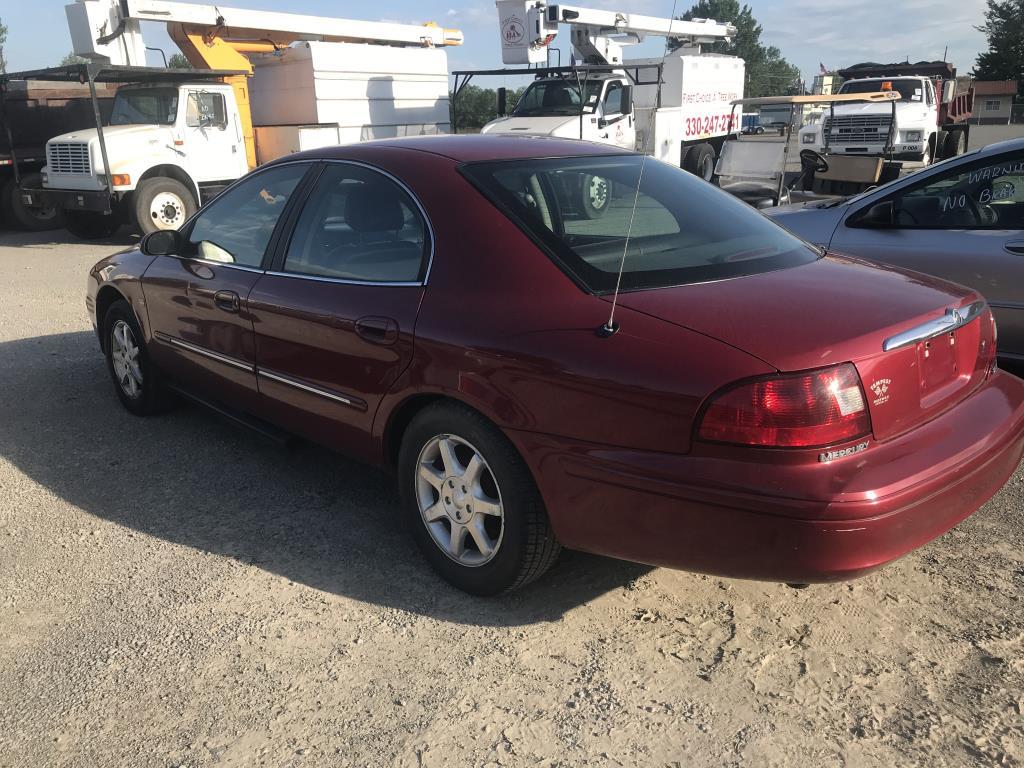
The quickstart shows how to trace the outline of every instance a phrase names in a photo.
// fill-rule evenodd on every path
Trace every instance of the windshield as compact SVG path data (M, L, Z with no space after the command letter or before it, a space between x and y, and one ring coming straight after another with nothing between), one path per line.
M622 278L622 290L665 287L756 274L810 262L819 257L816 251L738 199L673 166L649 159L644 165L640 193L636 193L642 158L635 155L546 159L466 164L461 170L516 224L535 239L567 273L596 294L614 290L631 216L633 220Z
M151 124L169 125L174 123L176 117L178 101L178 89L170 88L135 89L121 89L116 94L110 120L110 125Z
M518 102L512 115L516 117L554 115L578 115L581 110L580 84L584 93L583 113L591 113L595 112L603 80L584 80L578 85L575 80L561 80L536 81L529 86Z
M900 102L923 102L924 96L922 81L914 79L909 80L887 79L881 78L868 80L851 81L843 84L840 90L840 94L872 93L891 89L900 93ZM885 83L889 83L891 88L883 87Z

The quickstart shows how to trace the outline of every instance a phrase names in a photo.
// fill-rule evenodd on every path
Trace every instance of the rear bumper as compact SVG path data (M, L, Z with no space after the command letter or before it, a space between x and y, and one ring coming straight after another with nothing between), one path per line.
M572 443L530 433L510 433L535 473L557 536L568 547L645 563L740 578L793 582L837 581L862 575L936 538L976 511L1004 485L1024 454L1024 381L998 371L970 398L933 421L901 437L872 445L868 451L825 464L767 462L768 452L757 452L757 460L689 455L671 455Z

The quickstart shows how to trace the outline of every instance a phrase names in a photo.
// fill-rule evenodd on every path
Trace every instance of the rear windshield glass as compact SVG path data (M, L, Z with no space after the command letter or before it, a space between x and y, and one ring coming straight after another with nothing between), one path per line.
M756 274L810 262L819 257L816 251L744 203L676 167L648 158L641 169L641 155L542 159L466 164L461 170L516 224L543 246L569 274L594 293L612 292L624 254L627 230L630 234L622 275L622 290L665 287Z

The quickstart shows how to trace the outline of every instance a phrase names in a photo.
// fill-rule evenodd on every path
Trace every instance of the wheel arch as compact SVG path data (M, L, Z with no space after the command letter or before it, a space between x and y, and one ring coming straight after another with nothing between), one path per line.
M139 179L140 183L146 180L157 177L164 177L173 179L183 184L192 194L197 208L200 202L200 193L197 185L191 177L182 167L172 164L161 164L152 167L145 171Z
M445 391L439 392L420 392L411 394L401 400L388 411L380 437L380 455L385 466L397 467L402 438L409 425L418 414L432 405L443 402L452 403L471 410L483 417L501 431L505 431L500 422L480 403L469 397L460 397L461 393Z
M95 301L96 315L96 326L99 331L100 346L103 352L106 353L106 335L103 331L102 324L105 317L111 306L119 300L123 301L131 308L133 313L135 313L135 309L132 305L131 301L120 291L115 287L109 284L105 284L99 288ZM139 320L136 313L136 322L139 322Z

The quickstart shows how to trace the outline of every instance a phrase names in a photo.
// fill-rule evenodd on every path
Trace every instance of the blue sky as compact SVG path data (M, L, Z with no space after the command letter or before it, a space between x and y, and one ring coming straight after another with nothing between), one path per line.
M948 58L963 73L973 68L978 51L985 49L985 38L974 27L983 22L984 0L865 0L842 4L825 0L747 0L764 29L762 40L775 46L810 79L818 70L819 62L833 68L863 61L890 61L940 59L948 45ZM228 0L232 6L365 19L418 23L430 21L464 30L465 46L449 49L451 69L501 67L496 10L492 2L468 0L386 0L378 5L363 6L320 0ZM6 50L9 71L55 65L72 47L66 25L63 0L1 0L0 18L9 28ZM663 16L671 15L672 0L575 0L580 4ZM158 23L143 28L147 44L165 49L168 56L177 50ZM661 49L648 42L639 55L657 55ZM678 14L689 8L689 0L678 0ZM149 63L159 64L159 57Z

